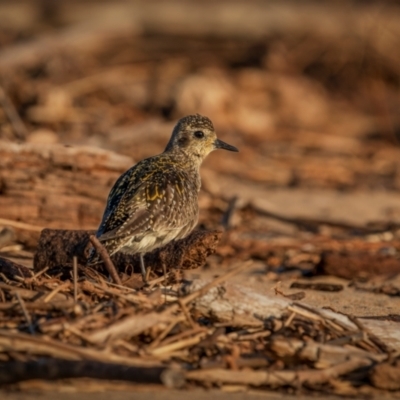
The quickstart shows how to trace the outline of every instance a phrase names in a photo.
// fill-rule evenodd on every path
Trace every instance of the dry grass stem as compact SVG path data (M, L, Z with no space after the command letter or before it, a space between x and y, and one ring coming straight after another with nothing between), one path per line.
M27 136L28 133L25 125L23 121L19 115L15 107L3 88L0 86L0 104L4 110L12 125L14 130L15 137L19 140L24 140Z
M170 332L176 325L176 324L185 320L186 318L183 316L179 317L181 318L177 318L170 322L163 332L148 346L148 349L152 349L158 346L161 342Z
M192 329L196 328L196 325L191 317L189 312L185 304L183 303L181 299L178 299L178 302L188 322Z
M163 346L155 348L151 350L151 354L156 356L163 355L177 351L194 345L200 343L203 338L205 337L206 333L202 332L197 335L193 337L185 339Z
M77 302L78 298L78 265L77 258L75 255L73 258L73 276L74 294L74 299L75 303Z
M44 228L44 227L34 225L21 222L3 218L0 218L0 224L4 226L8 226L23 230L25 230L37 232L41 232Z
M66 282L58 286L49 293L43 300L44 303L47 303L51 301L59 292L64 290L68 288L70 286L70 282Z
M42 270L33 275L31 279L34 280L41 276L43 274L47 272L49 268L47 267Z
M20 292L16 292L15 294L18 301L22 310L26 321L28 325L29 330L32 335L35 333L34 330L32 323L32 320L27 310L24 302L22 298L19 293Z
M203 327L196 327L196 328L184 331L178 334L169 337L162 342L162 346L166 346L168 344L172 343L177 342L189 336L197 335L198 333L202 333L207 332L207 329Z

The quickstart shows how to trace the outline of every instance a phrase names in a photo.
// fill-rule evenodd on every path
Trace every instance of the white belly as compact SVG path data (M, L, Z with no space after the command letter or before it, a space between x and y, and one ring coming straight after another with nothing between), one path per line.
M118 250L124 253L134 254L139 253L147 253L164 246L168 243L174 240L181 235L181 229L175 229L162 232L157 232L157 234L150 232L139 240L134 237L132 238L121 248Z

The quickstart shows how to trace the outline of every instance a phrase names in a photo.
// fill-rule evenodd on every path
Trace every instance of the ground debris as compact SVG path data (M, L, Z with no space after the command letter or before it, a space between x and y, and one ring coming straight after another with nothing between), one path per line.
M80 267L76 289L71 280L49 275L49 271L1 284L2 301L0 305L0 354L2 361L0 372L0 383L9 385L33 379L58 379L84 377L99 379L115 379L143 383L157 383L176 388L193 384L221 386L235 383L249 387L291 387L318 388L339 377L343 380L352 374L351 384L356 386L355 375L360 382L377 373L370 370L389 360L392 349L382 344L371 329L366 330L360 320L327 310L315 308L274 295L257 294L243 286L225 282L230 278L249 267L249 263L239 263L228 272L210 281L199 280L179 282L166 286L155 284L139 289L113 284L101 272ZM74 302L74 290L78 296Z
M90 243L90 236L94 233L90 231L52 230L53 229L44 229L41 233L34 259L33 265L36 272L40 271L45 268L55 268L61 271L72 267L72 260L75 255L79 264L86 265L87 260L92 246ZM173 242L162 248L145 255L145 260L146 266L154 272L162 273L161 265L163 260L168 260L168 262L176 271L202 267L206 262L207 257L214 252L222 233L221 231L216 231L196 230L187 237L179 241ZM138 255L128 255L121 253L117 253L112 259L118 271L126 271L130 269L136 272L140 271L140 263Z

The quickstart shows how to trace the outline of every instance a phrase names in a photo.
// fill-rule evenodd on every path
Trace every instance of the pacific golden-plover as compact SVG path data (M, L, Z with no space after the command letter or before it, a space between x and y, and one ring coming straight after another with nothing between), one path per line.
M237 152L237 148L222 141L217 138L212 122L209 118L197 114L187 116L179 120L173 130L172 135L163 153L143 160L132 167L117 180L110 192L102 220L96 235L111 256L117 252L121 252L140 255L142 277L146 281L146 272L143 255L172 241L183 238L193 230L198 220L198 195L201 184L199 169L202 162L209 153L216 149L222 149ZM91 265L99 263L102 259L93 249L87 264Z

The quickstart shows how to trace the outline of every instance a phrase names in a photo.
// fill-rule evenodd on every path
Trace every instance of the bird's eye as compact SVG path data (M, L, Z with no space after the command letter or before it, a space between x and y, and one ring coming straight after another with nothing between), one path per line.
M194 134L195 137L199 139L204 138L204 132L202 131L195 131Z

